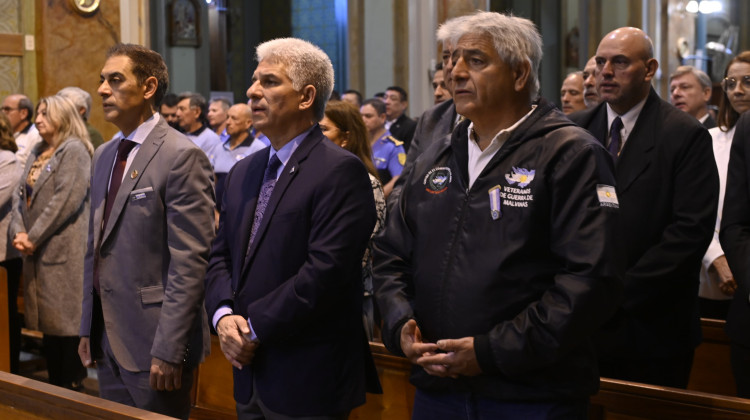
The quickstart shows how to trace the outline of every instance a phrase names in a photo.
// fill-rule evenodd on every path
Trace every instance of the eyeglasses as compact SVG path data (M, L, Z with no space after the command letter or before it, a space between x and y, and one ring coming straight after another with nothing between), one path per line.
M4 106L0 108L3 112L7 114L8 113L11 111L16 110L16 111L20 109L18 108L13 108L8 106Z
M729 92L733 90L737 87L738 81L736 78L730 77L732 78L728 77L723 80L721 85L723 90L726 92ZM741 77L741 81L743 88L750 91L750 75L746 75Z

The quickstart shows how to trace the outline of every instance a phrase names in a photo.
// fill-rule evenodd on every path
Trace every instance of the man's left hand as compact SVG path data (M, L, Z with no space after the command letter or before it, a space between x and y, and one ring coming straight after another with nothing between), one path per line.
M164 361L158 358L152 358L150 373L150 385L154 390L165 391L173 391L181 388L181 384L182 364L176 364Z
M458 339L445 339L437 341L437 347L446 353L438 353L424 356L419 358L417 362L421 365L429 364L436 365L441 365L445 367L445 372L434 371L429 373L439 376L457 378L460 376L474 376L478 375L482 372L477 360L474 348L474 337L465 337Z

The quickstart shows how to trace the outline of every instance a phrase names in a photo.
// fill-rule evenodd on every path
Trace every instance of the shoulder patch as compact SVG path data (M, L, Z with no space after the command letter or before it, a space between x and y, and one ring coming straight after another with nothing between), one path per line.
M398 160L401 166L404 166L406 161L406 154L404 153L399 153L398 156Z
M397 146L402 146L404 143L401 141L397 139L392 136L388 136L388 139L392 142Z

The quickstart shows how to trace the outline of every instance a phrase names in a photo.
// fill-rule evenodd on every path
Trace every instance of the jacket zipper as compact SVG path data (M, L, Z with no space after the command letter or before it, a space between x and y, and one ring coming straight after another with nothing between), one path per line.
M444 309L444 302L443 302L446 292L445 286L446 286L449 276L452 271L452 266L455 259L457 243L458 243L459 232L462 227L466 212L466 209L468 205L470 188L468 186L465 191L465 195L464 200L454 234L451 243L451 250L442 281L441 288L440 307ZM440 314L440 321L438 325L442 326L446 325L443 318L445 311L441 309ZM441 336L445 335L445 331L441 331Z

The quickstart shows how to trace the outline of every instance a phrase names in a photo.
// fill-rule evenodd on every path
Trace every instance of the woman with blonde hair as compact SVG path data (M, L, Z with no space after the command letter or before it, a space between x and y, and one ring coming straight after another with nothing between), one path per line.
M50 384L81 390L86 372L77 355L79 325L81 314L84 257L87 243L90 171L93 150L86 127L75 107L69 100L60 96L42 98L37 106L35 124L43 140L31 151L14 197L11 231L14 246L25 257L23 262L25 319L26 328L43 332L42 350L46 360Z
M365 297L363 305L363 320L368 338L372 341L374 334L374 313L372 277L372 238L381 230L385 223L386 205L384 193L371 157L371 149L367 129L359 111L354 105L341 101L329 101L326 107L324 117L320 122L320 127L324 135L336 144L351 152L361 160L367 169L370 179L376 207L377 219L375 227L362 261L363 272L362 273Z

